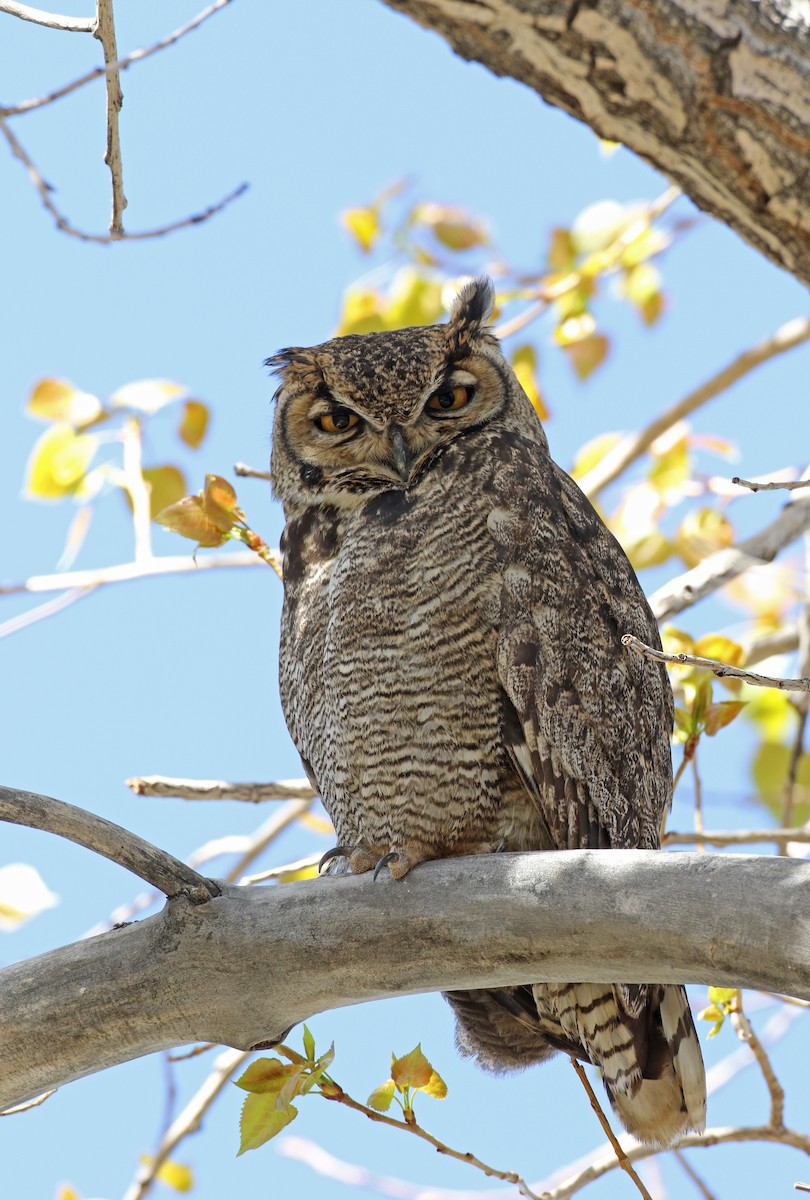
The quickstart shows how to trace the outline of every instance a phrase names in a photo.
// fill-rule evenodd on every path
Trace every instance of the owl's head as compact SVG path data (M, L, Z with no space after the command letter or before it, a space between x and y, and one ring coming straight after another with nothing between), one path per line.
M483 277L465 285L457 297L447 324L341 337L311 348L285 348L267 361L281 376L274 427L271 469L274 491L287 509L323 503L352 507L385 490L411 488L452 444L496 424L502 429L519 429L543 443L545 439L535 413L487 325L494 298L492 283Z

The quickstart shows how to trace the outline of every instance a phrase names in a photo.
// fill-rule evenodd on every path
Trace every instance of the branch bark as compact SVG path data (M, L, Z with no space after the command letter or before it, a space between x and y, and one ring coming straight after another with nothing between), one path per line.
M810 22L806 7L774 0L741 0L733 5L706 4L703 0L601 0L600 4L570 0L384 0L390 6L443 36L460 56L483 63L496 74L524 82L544 99L590 126L601 137L621 142L679 184L698 206L727 223L762 252L806 283L810 283L810 212L805 201L810 171L810 112L806 82L810 74Z
M153 1051L196 1041L213 1041L244 1049L278 1040L289 1027L319 1011L398 994L516 984L528 980L689 981L761 988L810 999L810 862L775 857L616 851L488 855L423 864L400 882L348 876L250 890L224 886L221 895L198 907L179 894L155 917L63 948L0 972L0 1109L76 1078Z

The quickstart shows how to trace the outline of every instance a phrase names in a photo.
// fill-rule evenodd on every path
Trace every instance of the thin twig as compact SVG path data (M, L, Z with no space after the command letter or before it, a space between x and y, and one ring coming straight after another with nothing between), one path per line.
M699 835L703 834L704 830L702 800L702 788L697 759L696 752L692 757L692 761L694 784L694 811L695 833ZM695 844L699 852L704 853L706 849L705 844L697 841Z
M640 1194L647 1200L651 1200L649 1193L630 1163L624 1150L617 1138L604 1111L601 1106L591 1086L584 1068L574 1057L570 1055L569 1059L588 1097L592 1109L596 1115L602 1128L614 1150L619 1165L628 1175L635 1185Z
M341 1104L364 1115L371 1120L411 1134L430 1144L440 1153L473 1166L487 1176L501 1179L516 1186L520 1194L532 1200L541 1200L517 1172L500 1170L485 1163L470 1152L461 1152L445 1144L417 1124L396 1119L373 1109L355 1100L335 1084L339 1089L337 1094L319 1092L324 1098ZM286 1047L278 1046L277 1050L283 1053Z
M803 677L796 679L784 679L761 675L723 663L717 660L682 653L670 654L654 649L631 634L624 634L621 639L622 644L647 658L662 662L708 669L718 676L738 678L753 686L779 689L785 691L795 691L810 692L810 677Z
M799 632L796 625L786 624L775 632L765 634L755 639L745 646L745 665L749 667L772 657L787 654L796 650L799 644Z
M227 1050L218 1057L215 1067L186 1106L165 1132L149 1162L140 1166L124 1196L124 1200L141 1200L150 1189L160 1168L171 1156L177 1145L186 1137L199 1130L205 1114L236 1072L250 1056L250 1051Z
M232 866L225 876L225 882L243 884L245 871L285 829L304 815L311 807L314 801L311 799L293 800L289 802L256 830L251 839L251 843Z
M72 589L23 613L0 624L0 638L16 633L41 620L46 619L68 607L77 601L89 595L96 589L92 586L86 586Z
M60 87L41 97L0 108L0 117L5 117L19 115L47 105L104 76L111 70L123 71L134 63L142 60L170 46L195 29L218 11L230 4L233 0L217 0L185 25L150 46L132 51L108 66L99 66L67 84ZM0 10L4 9L9 0L0 0ZM91 21L88 31L92 32L93 25Z
M694 1168L681 1151L676 1149L673 1153L673 1156L679 1164L685 1173L695 1185L704 1200L716 1200L716 1196L710 1190L701 1177Z
M237 477L254 478L271 481L272 477L269 471L258 470L243 463L239 462L234 465L234 473Z
M124 234L123 221L123 212L127 205L123 184L123 173L119 126L119 115L123 100L117 63L118 59L112 0L96 0L97 21L93 36L101 42L105 62L107 129L107 144L104 160L110 171L112 192L112 211L109 231L112 239L117 240Z
M152 239L164 236L183 228L202 223L218 213L247 190L249 184L243 183L220 201L193 215L150 230L135 232L125 232L115 238L110 234L93 234L83 231L72 225L51 199L53 188L45 180L32 160L6 122L0 116L0 130L6 138L15 157L22 162L45 207L52 216L58 228L63 232L82 241L99 244L109 244L115 241L131 241Z
M783 787L782 808L781 818L783 826L787 827L793 819L795 803L798 786L798 774L804 751L804 742L808 720L808 711L807 706L803 705L798 713L798 724L791 749L789 765L786 779ZM787 854L787 843L783 842L780 846L780 854Z
M727 831L718 830L699 833L695 831L674 831L665 833L661 841L666 845L696 845L721 847L789 842L810 843L810 825L801 827Z
M53 1088L30 1100L1 1111L0 1112L0 1117L15 1115L39 1106L55 1094L58 1089Z
M98 587L156 575L180 573L197 573L212 569L260 566L262 561L251 551L236 552L201 556L196 559L190 555L160 556L143 563L131 562L101 568L34 576L20 583L0 585L0 596L5 595L62 591L74 588ZM276 557L280 564L281 556L276 552Z
M219 894L217 885L200 875L186 864L131 832L104 818L77 807L41 794L0 786L0 820L49 832L83 846L133 872L169 897L185 892L194 903L202 903Z
M810 487L810 479L797 480L793 481L750 481L737 476L731 478L731 483L748 489L754 492L769 490L794 490L802 488Z
M50 13L13 0L0 0L0 12L4 12L21 19L47 27L63 31L90 33L94 33L96 25L96 18L84 18Z
M241 783L218 780L184 779L153 775L146 777L136 777L126 780L126 784L136 795L154 797L173 797L190 800L234 800L252 803L280 800L301 800L314 798L316 794L306 778L264 783Z
M294 873L317 866L322 856L319 851L289 863L283 864L255 874L243 877L239 882L244 886L250 886L280 878L286 874Z
M771 1063L762 1043L754 1031L743 1009L742 992L738 990L734 1007L731 1013L732 1024L739 1038L749 1046L760 1068L771 1099L769 1127L778 1132L784 1128L783 1123L785 1094L781 1085L777 1079Z
M649 448L656 439L682 419L730 387L738 380L766 361L795 347L810 339L810 318L795 318L779 328L772 336L744 352L708 380L658 416L643 430L625 437L597 464L579 480L579 486L591 500L620 475Z

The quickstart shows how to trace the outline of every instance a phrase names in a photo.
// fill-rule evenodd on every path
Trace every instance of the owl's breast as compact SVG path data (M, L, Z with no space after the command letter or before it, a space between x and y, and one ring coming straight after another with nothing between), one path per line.
M339 835L384 844L416 837L445 854L491 840L510 769L502 743L502 700L496 665L496 623L500 584L495 566L493 541L485 525L490 506L483 496L459 498L447 477L438 476L410 492L393 490L368 501L347 517L328 555L323 531L319 534L320 556L308 562L306 571L286 584L282 647L282 696L293 738L311 767Z

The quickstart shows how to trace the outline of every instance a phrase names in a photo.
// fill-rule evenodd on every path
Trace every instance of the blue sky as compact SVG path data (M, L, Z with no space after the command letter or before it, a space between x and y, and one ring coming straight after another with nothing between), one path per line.
M21 499L23 465L40 428L21 412L30 387L42 376L62 376L103 397L131 379L177 379L214 409L210 437L198 453L177 452L168 418L156 421L151 452L182 459L196 488L207 470L227 475L237 459L261 468L269 457L272 386L261 361L280 346L321 341L335 329L343 288L367 268L337 221L340 209L367 202L393 179L410 178L415 196L464 205L489 217L500 249L527 268L541 265L549 231L598 199L653 200L667 182L625 150L606 159L593 135L519 86L454 57L442 41L372 0L306 0L289 6L233 4L181 43L124 73L121 127L128 229L146 229L200 210L246 179L250 191L212 221L154 242L86 246L57 232L19 164L2 153L0 258L7 287L0 364L2 392L0 577L9 581L55 570L72 508ZM280 584L270 571L251 570L141 581L107 589L2 642L4 781L87 806L183 857L209 838L250 830L268 814L239 804L135 799L123 785L127 776L145 774L261 780L301 774L281 717L276 682ZM644 330L627 306L604 299L598 311L615 344L607 364L582 386L542 327L536 331L542 382L554 415L547 428L554 456L568 466L580 444L605 429L635 429L746 348L807 308L804 289L708 217L669 250L661 263L670 307L656 329ZM320 1043L337 1042L335 1077L361 1100L387 1073L390 1051L406 1052L419 1040L450 1085L449 1100L422 1104L424 1123L451 1143L537 1180L600 1143L600 1133L566 1062L505 1079L485 1077L456 1057L450 1014L438 997L416 997L320 1015L310 1023ZM50 1199L59 1180L70 1182L82 1197L118 1197L159 1132L165 1100L162 1062L146 1058L67 1087L39 1109L0 1126L8 1196ZM712 469L750 477L800 460L809 435L806 346L760 370L697 414L695 428L735 440L740 457ZM0 942L2 964L73 940L141 889L121 869L46 835L10 828L0 834L0 862L33 862L62 903ZM94 85L13 125L75 224L100 231L108 219L102 87ZM341 1200L350 1189L269 1147L235 1160L240 1095L232 1088L177 1155L196 1170L198 1198L268 1190ZM339 1158L426 1186L499 1191L484 1178L313 1097L289 1132L315 1141ZM5 102L40 94L96 65L99 47L89 38L37 28L3 15L0 60ZM696 1152L693 1161L721 1194L787 1196L806 1167L793 1151L747 1147ZM747 805L745 733L729 732L706 760L707 823L722 828L763 818ZM149 44L195 14L194 5L144 0L117 13L119 52ZM132 542L120 496L102 503L76 565L90 567L129 560ZM709 1102L711 1125L765 1119L767 1096L752 1067ZM798 1123L810 1059L805 1033L793 1031L775 1053L789 1091L788 1119ZM255 528L275 545L282 518L264 483L243 481L238 492ZM740 530L758 528L783 501L761 495L737 502ZM279 862L326 847L313 833L294 828L273 850ZM695 635L740 620L729 608L708 605L688 616ZM191 1095L206 1071L205 1061L178 1070L179 1104ZM691 1186L675 1163L661 1166L668 1196L689 1196ZM605 1200L629 1195L627 1182L611 1176L586 1193ZM705 1047L708 1064L732 1052L734 1038L728 1030ZM31 599L5 598L0 621L31 607ZM157 530L157 551L182 554L184 544ZM691 821L687 799L677 801L673 825Z

